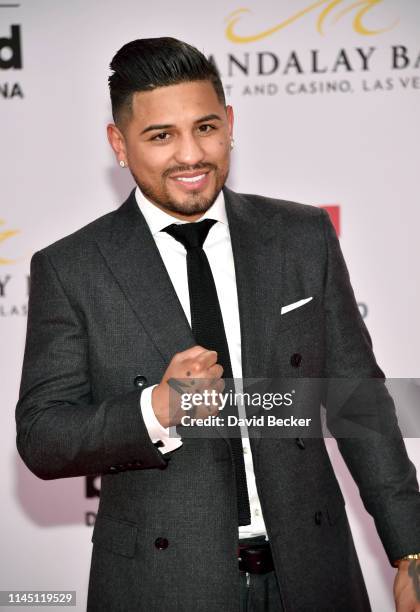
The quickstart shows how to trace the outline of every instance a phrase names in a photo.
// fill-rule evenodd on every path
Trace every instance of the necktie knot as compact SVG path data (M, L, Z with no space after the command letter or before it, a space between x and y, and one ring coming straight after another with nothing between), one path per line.
M188 251L194 248L202 248L210 229L217 221L213 219L206 219L197 223L175 224L171 224L162 230L169 234L183 245L187 251Z

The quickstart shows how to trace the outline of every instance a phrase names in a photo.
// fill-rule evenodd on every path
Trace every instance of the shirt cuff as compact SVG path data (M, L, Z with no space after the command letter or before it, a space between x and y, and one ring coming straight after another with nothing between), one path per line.
M170 437L170 428L163 427L158 420L154 412L152 405L152 391L158 385L154 385L144 389L141 394L140 399L140 407L145 425L152 442L155 443L160 441L162 445L158 447L160 452L163 454L170 452L182 446L182 440L179 438Z

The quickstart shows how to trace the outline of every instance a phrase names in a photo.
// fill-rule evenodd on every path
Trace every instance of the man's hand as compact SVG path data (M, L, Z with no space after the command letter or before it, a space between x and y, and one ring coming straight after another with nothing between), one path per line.
M396 612L420 612L420 560L403 560L399 562L397 574L394 583L394 595L396 606Z
M178 401L173 389L177 388L176 381L179 380L184 393L202 393L205 389L210 392L214 390L218 393L223 392L224 386L222 366L217 363L217 352L208 350L198 345L174 355L160 383L152 391L152 406L156 416L163 427L177 426L186 413L181 407L180 395ZM195 418L218 414L218 405L197 407L194 414ZM174 379L175 384L171 386L171 379ZM170 403L170 388L172 388ZM187 387L186 382L190 383Z

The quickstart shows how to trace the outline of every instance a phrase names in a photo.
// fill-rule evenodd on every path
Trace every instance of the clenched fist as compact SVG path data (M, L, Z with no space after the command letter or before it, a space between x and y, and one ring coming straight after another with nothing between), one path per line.
M217 352L206 349L197 345L189 349L175 354L163 376L161 382L152 390L152 407L159 422L165 428L178 425L185 413L181 406L181 397L174 390L179 389L185 393L201 393L206 390L210 392L214 389L218 394L224 391L223 370L221 365L217 363ZM204 417L217 414L219 405L203 405L196 408L194 417ZM171 392L171 401L169 400Z

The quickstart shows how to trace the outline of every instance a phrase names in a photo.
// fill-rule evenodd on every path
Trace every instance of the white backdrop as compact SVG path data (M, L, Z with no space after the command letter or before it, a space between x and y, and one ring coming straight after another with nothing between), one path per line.
M141 0L22 0L9 8L0 0L0 140L1 144L0 223L0 358L2 409L0 414L2 486L0 589L74 589L78 595L77 610L84 610L90 554L91 527L85 524L97 507L97 497L86 497L84 478L45 482L38 480L24 467L15 450L14 406L17 398L26 322L27 278L31 253L78 228L121 203L131 188L129 175L117 167L106 140L105 127L110 118L107 83L109 61L118 48L133 38L172 35L194 44L216 61L236 114L235 147L229 184L233 189L314 204L339 206L341 243L351 272L354 288L373 338L378 360L389 377L419 377L420 330L417 323L420 304L418 277L418 230L420 219L418 204L420 65L420 3L416 0L367 0L361 4L350 0L248 0L244 6L235 0L217 0L201 6L192 0L146 2ZM395 571L389 566L370 517L363 510L358 493L332 441L327 442L342 485L361 562L374 612L392 611L392 581ZM409 439L406 446L419 469L420 453L417 439Z

